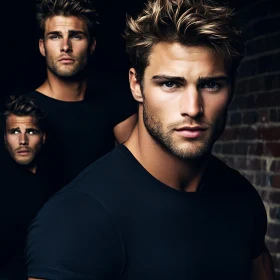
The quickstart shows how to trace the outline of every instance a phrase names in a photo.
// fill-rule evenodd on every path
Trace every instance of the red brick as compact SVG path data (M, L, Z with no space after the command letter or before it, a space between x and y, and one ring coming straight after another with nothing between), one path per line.
M269 237L276 238L280 238L280 224L270 223L268 225L267 234Z
M272 178L272 187L276 188L280 188L280 175L273 175Z
M271 207L269 210L269 215L271 219L276 220L280 222L280 206L278 207Z
M280 122L280 108L275 108L271 109L269 113L270 115L270 121L273 122ZM280 79L279 80L280 82Z
M235 139L240 140L256 140L257 138L257 130L251 127L252 126L246 126L248 127L243 127L235 128Z
M231 155L234 154L234 144L230 143L224 143L222 146L222 152L223 154L227 154Z
M265 242L267 247L271 254L272 253L278 253L280 248L280 243L279 239L266 239L266 241Z
M260 156L264 154L264 147L263 143L245 143L248 147L247 151L247 155L249 155Z
M280 142L269 142L271 143L267 143L264 148L264 154L266 154L266 156L280 157Z
M244 112L243 115L243 124L247 124L251 125L257 123L258 121L258 115L256 111L252 111L248 112Z
M280 136L280 126L276 126L274 127L262 128L258 130L258 139L266 140L268 141L279 140Z
M236 169L241 170L247 170L248 168L247 169L246 158L244 157L239 157L237 158L238 157L234 158L234 165Z
M233 128L226 127L225 131L224 131L219 140L221 141L226 140L235 140L236 136L235 129Z
M280 160L273 160L272 165L271 163L270 171L275 172L279 172L280 174Z
M263 123L268 123L270 121L270 117L269 112L267 109L261 109L263 110L259 110L258 115L258 122Z
M274 191L268 191L265 196L267 199L268 200L264 199L269 202L274 203L280 204L280 192Z
M264 172L258 172L257 174L256 172L255 179L255 183L257 186L266 187L270 187L271 185L271 176Z

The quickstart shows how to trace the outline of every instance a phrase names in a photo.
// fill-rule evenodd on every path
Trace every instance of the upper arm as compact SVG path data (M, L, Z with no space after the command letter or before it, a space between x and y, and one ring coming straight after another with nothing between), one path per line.
M115 126L113 130L115 138L118 143L124 143L129 137L133 130L136 125L137 121L137 114L134 114L125 120Z
M272 259L270 254L267 250L266 252L261 253L261 255L256 258L253 261L252 259L251 270L251 280L273 280L275 279Z
M87 194L82 194L69 192L56 195L47 202L31 225L28 233L26 252L26 261L28 268L28 277L38 279L72 279L79 280L92 279L101 280L114 279L119 273L122 267L123 256L122 252L122 248L118 233L109 215L100 204Z

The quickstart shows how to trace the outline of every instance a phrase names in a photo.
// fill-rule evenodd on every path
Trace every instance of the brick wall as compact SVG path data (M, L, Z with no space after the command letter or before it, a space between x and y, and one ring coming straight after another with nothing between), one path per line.
M276 1L262 0L244 7L238 12L243 22L244 33L246 40L246 47L244 59L241 63L237 82L235 95L230 107L226 130L214 147L214 153L232 167L237 169L249 179L259 192L267 209L268 221L268 229L266 239L267 245L273 256L277 280L280 280L280 10Z

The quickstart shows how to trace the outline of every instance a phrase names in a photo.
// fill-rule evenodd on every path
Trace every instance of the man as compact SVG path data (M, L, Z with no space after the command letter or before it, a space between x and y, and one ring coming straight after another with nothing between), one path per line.
M47 144L45 161L38 167L40 175L46 170L45 166L52 166L54 181L59 188L73 179L88 165L114 148L115 142L122 143L127 139L136 123L136 114L137 108L136 103L131 97L116 91L111 77L107 77L105 81L94 81L90 74L90 59L96 47L96 12L92 5L91 1L85 0L80 1L74 0L43 0L38 4L37 19L40 31L39 48L41 54L45 57L47 77L43 84L29 94L46 113L49 126L49 139ZM47 161L48 157L52 160L55 155L55 163ZM106 82L110 78L110 85Z
M3 277L10 279L27 279L24 263L24 250L26 235L26 231L29 224L48 197L48 191L46 182L42 182L36 174L37 165L39 157L46 139L46 131L45 116L32 99L27 96L11 96L6 102L3 114L4 126L4 138L6 153L1 155L0 164L1 181L0 210L0 220L1 224L0 239L0 278Z
M89 167L64 189L56 194L41 210L30 228L27 245L28 276L32 279L155 279L170 279L260 280L274 279L271 264L266 267L261 259L270 260L264 241L266 230L266 214L262 201L253 186L236 171L230 168L211 154L212 146L224 129L227 109L232 96L232 82L241 50L239 32L234 23L231 9L221 6L210 1L170 0L150 0L141 14L135 19L129 18L125 35L128 50L133 66L129 73L131 90L139 105L139 121L128 141Z
M4 141L6 149L13 160L18 164L26 168L35 174L37 166L37 158L42 146L46 140L46 132L42 120L44 120L43 112L37 107L32 100L25 96L21 96L17 98L12 97L10 102L9 101L3 114L5 119L5 124Z

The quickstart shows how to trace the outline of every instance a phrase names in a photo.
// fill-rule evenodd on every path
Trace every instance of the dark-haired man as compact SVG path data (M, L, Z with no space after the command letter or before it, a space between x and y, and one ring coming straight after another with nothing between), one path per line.
M36 171L39 157L46 139L46 132L45 117L43 112L30 97L24 95L22 96L11 96L6 102L2 116L4 121L4 140L6 153L1 154L0 165L1 180L0 203L0 221L1 225L0 236L0 277L11 279L27 279L26 272L26 268L24 264L24 250L27 227L45 201L46 201L50 192L45 181L44 182L36 175Z
M232 83L242 48L238 29L234 24L231 9L208 0L195 1L191 0L150 0L136 19L128 19L125 36L132 65L129 74L132 93L139 106L139 121L128 140L101 159L90 166L65 188L59 192L45 205L31 225L27 243L28 277L39 279L115 279L152 280L156 279L197 280L213 279L218 280L270 280L274 277L271 267L264 264L263 258L270 260L264 241L267 223L264 205L256 190L239 172L230 168L211 154L212 146L224 130L227 110L232 96Z
M136 103L129 94L118 92L115 79L108 77L103 81L91 76L90 59L96 47L96 12L91 1L85 0L80 1L74 0L42 0L37 6L37 18L40 34L39 45L40 53L45 57L47 77L43 84L29 94L46 113L49 126L49 138L46 147L46 159L38 169L40 173L44 172L46 166L52 166L52 172L55 179L53 183L59 188L63 186L73 179L88 165L114 148L115 142L122 143L127 139L136 123L136 114L137 108ZM52 161L53 157L57 158L55 162L48 162Z

